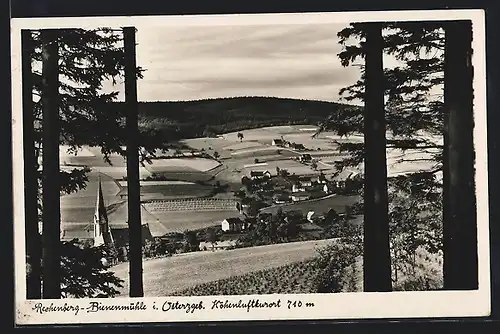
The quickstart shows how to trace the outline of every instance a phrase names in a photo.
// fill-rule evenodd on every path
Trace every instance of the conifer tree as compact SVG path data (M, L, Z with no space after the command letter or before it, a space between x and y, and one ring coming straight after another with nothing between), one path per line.
M67 145L70 153L74 153L84 145L99 147L107 163L111 163L109 156L114 153L125 156L126 152L123 148L126 138L125 120L126 114L125 108L113 108L109 105L118 97L118 88L112 92L103 92L103 84L107 79L116 84L123 77L124 61L123 34L121 29L97 28L92 30L78 29L61 29L53 30L51 35L47 37L46 43L57 42L59 46L58 54L59 94L58 136L59 144ZM35 143L34 153L36 162L41 158L43 125L43 99L41 99L43 84L41 72L43 55L42 50L42 31L38 30L31 33L33 44L31 49L33 105L32 116L34 124L31 139ZM59 192L68 194L85 188L88 181L89 168L68 170L59 170ZM141 129L138 140L141 162L146 161L155 154L156 149L164 146L157 131ZM32 173L38 176L38 198L39 220L44 209L41 199L43 190L41 184L43 171L38 164L25 170L25 174ZM36 238L27 238L27 249L37 249ZM55 229L51 232L45 231L41 232L56 240ZM42 279L34 271L29 280L36 281ZM143 68L137 67L136 74L138 78L142 78ZM60 278L54 277L53 282L60 282ZM58 241L60 231L58 227L57 232ZM58 220L55 214L52 219ZM53 256L60 258L61 254ZM57 148L57 159L59 153Z
M462 38L456 38L451 48L445 37L445 27L451 28L440 21L420 22L384 22L385 56L394 58L399 62L397 66L385 69L385 103L388 134L387 150L398 150L402 153L396 163L429 162L429 169L410 175L398 176L392 191L402 191L406 187L423 187L429 191L416 192L413 196L421 203L427 203L430 192L437 196L434 200L441 201L445 198L443 205L427 206L428 212L433 217L442 216L444 209L445 217L434 227L446 241L452 238L463 240L469 246L454 251L448 250L448 256L466 259L472 269L470 277L461 283L456 282L448 285L474 286L477 281L477 263L474 259L477 251L472 235L476 235L474 185L473 171L472 120L472 78L471 67L464 67L470 60L471 45L470 40L471 32L470 28L461 30ZM362 100L366 82L365 68L363 64L356 64L357 60L365 57L362 24L354 23L337 34L343 49L338 55L343 66L360 65L361 71L360 79L354 84L341 90L341 96L347 101ZM450 157L445 154L450 148L446 139L445 120L449 123L450 107L454 113L461 111L462 118L456 118L465 134L455 142L463 141L460 152L461 162L453 164L456 168L460 163L464 169L455 171L462 176L460 190L450 191L446 186L446 180L451 179L447 164L451 164ZM353 106L342 113L334 113L321 125L317 135L326 129L332 130L343 137L355 133L362 133L363 109ZM469 202L461 207L470 213L461 217L468 220L464 228L470 236L460 233L454 233L460 224L452 224L446 213L450 204L446 204L448 196L459 196L465 189L467 194L460 200ZM350 153L348 158L338 163L338 167L357 166L363 162L365 147L363 143L338 143L340 150ZM443 183L435 176L442 171L448 195L443 196ZM413 208L405 213L414 215L407 221L418 219L418 206ZM391 215L402 214L400 205L393 202ZM434 253L443 248L443 243L426 240L438 247L430 247ZM446 62L445 53L445 40L448 56L455 60L455 67ZM464 94L450 93L449 90L457 92L458 83L465 87ZM445 80L448 86L448 102L444 95ZM456 260L455 273L461 270ZM448 232L442 231L443 225L448 226ZM448 77L445 79L445 64L447 68ZM458 274L451 275L460 281ZM399 225L397 229L406 228ZM455 212L454 219L458 219Z

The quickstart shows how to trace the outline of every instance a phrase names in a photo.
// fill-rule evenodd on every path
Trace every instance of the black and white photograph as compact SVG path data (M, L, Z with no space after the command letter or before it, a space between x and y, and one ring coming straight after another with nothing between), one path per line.
M18 323L134 322L468 316L489 315L490 309L484 14L478 10L437 11L168 16L12 19L13 139L16 310Z

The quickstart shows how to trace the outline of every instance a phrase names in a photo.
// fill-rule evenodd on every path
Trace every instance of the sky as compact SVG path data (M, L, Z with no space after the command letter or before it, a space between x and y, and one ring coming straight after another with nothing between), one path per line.
M358 67L342 67L337 55L341 50L336 33L344 28L346 24L322 24L245 25L199 26L137 26L137 64L145 69L144 78L138 81L138 98L142 101L174 101L239 96L266 96L331 101L339 101L338 90L359 80L360 71ZM113 88L108 82L105 89L120 90L119 100L123 100L123 83Z

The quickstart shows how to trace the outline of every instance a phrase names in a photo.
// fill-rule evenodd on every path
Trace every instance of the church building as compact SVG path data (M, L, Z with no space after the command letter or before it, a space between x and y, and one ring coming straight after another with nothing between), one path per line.
M116 205L110 214L114 218L111 223L108 217L110 210L106 208L103 195L101 181L99 180L98 186L96 206L92 225L93 229L92 238L94 248L104 245L108 251L109 257L108 261L114 262L119 259L126 260L128 252L129 236L128 222L125 220L128 215L128 206L126 202ZM142 235L143 244L147 240L154 240L150 230L148 222L152 220L151 214L141 205Z

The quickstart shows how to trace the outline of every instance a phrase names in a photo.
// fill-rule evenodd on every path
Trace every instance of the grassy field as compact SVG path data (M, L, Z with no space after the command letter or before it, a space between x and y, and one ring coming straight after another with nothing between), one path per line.
M202 284L175 293L176 296L199 296L222 295L241 295L264 294L300 294L319 293L316 279L321 270L317 263L316 259L309 259L273 268L267 269ZM340 283L342 292L361 292L363 285L363 275L362 258L348 268L345 275ZM356 266L356 271L352 272L352 266Z
M106 166L101 167L97 166L93 166L92 165L91 170L95 172L99 172L108 176L116 180L120 180L127 176L126 167ZM139 172L141 180L142 179L144 179L150 176L151 176L151 172L145 167L139 167Z
M200 158L194 157L196 158L179 158L157 159L153 159L150 164L146 164L147 169L153 172L161 172L163 167L169 170L177 170L181 171L188 170L194 170L204 172L208 171L217 167L221 164L213 159Z
M225 147L232 145L240 141L228 141L223 138L194 138L192 139L186 139L181 141L182 144L199 151L204 150L206 153L211 154L216 151L221 155L221 158L230 157L230 151L225 149Z
M174 293L175 296L199 296L222 295L241 295L264 294L299 294L316 293L316 288L314 280L319 271L314 260L307 260L289 264L275 268L268 269L206 283Z
M224 150L230 151L234 151L236 152L249 149L254 149L267 147L268 146L262 144L255 141L237 141L236 143L232 144L228 141L229 145L223 147Z
M308 260L316 255L316 248L321 247L328 243L328 240L300 242L214 252L200 252L183 254L165 258L149 260L143 262L144 276L144 292L146 297L159 296L168 296L197 285L261 270L280 267L287 264ZM124 296L128 291L128 263L124 263L112 268L116 275L125 281L124 286L121 290Z
M220 226L221 222L226 218L238 216L238 211L234 210L227 210L225 211L180 211L176 212L160 211L150 211L161 223L166 232L182 232L186 230L193 230L218 225Z
M193 183L191 184L165 184L145 185L141 185L140 190L141 196L141 200L145 201L152 200L170 199L189 198L196 198L210 195L214 187ZM118 195L126 197L128 188L124 186L118 194Z
M288 158L300 156L300 153L292 151L292 150L284 148L278 148L274 146L264 146L262 147L252 148L237 150L231 153L233 159L252 158L259 158L263 156L271 156L275 155L288 157Z

